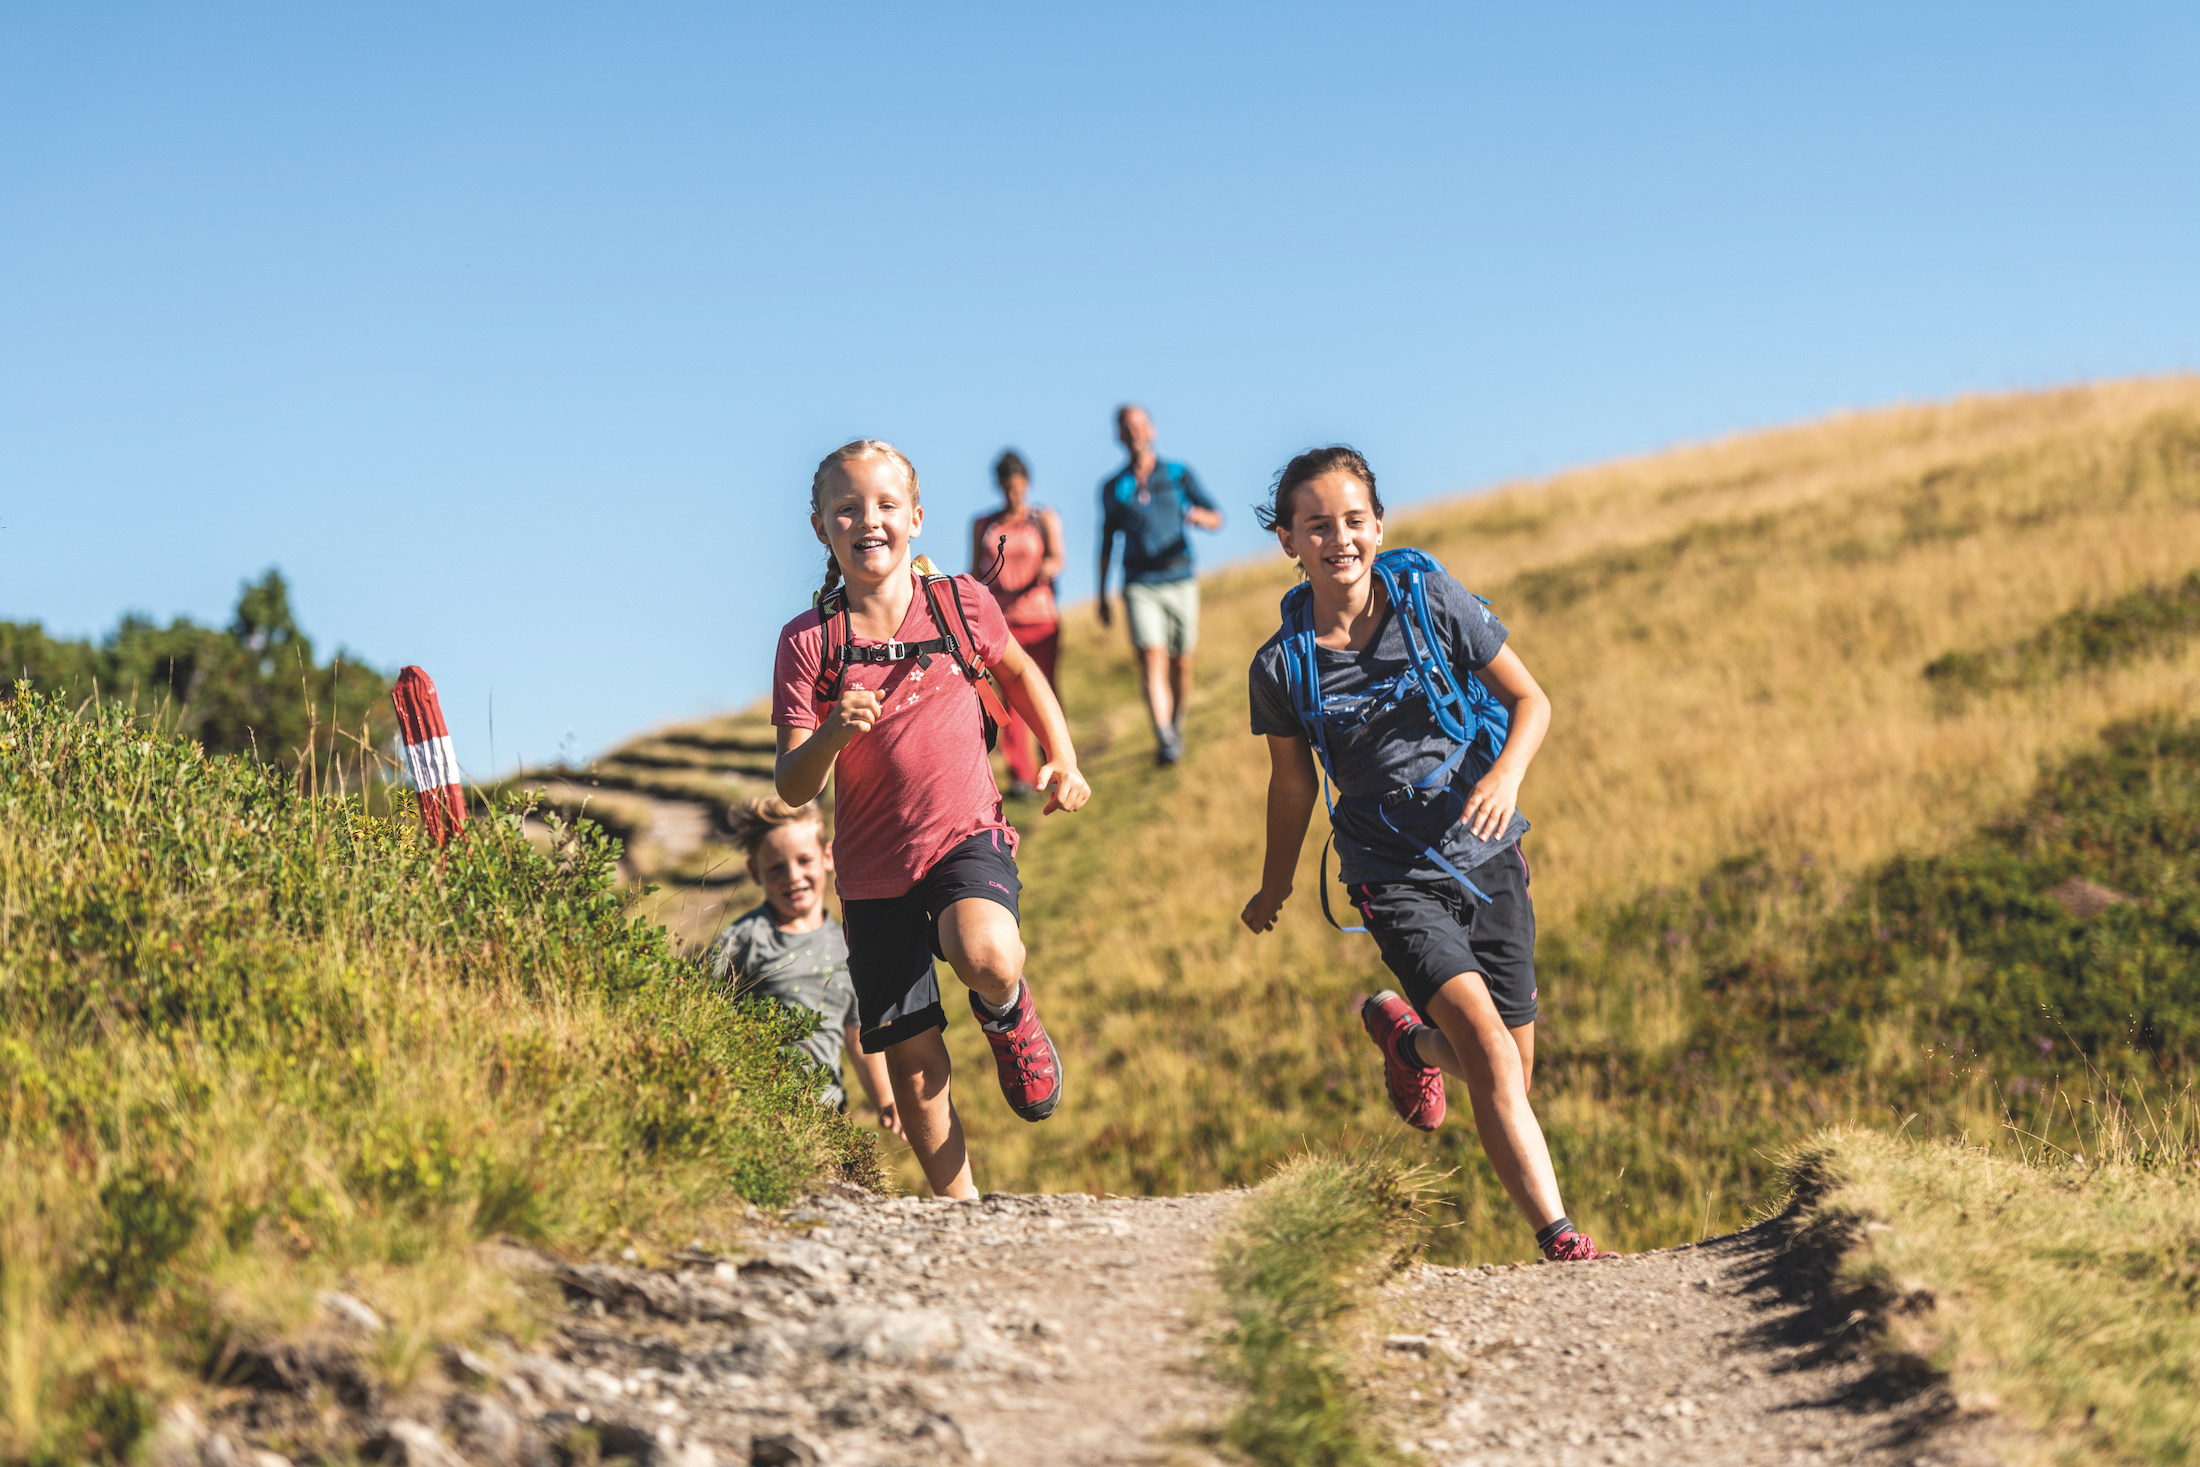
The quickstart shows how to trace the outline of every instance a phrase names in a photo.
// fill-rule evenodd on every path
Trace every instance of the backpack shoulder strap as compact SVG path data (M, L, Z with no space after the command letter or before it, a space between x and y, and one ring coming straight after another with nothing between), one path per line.
M1410 663L1438 723L1448 737L1462 744L1470 742L1478 731L1479 721L1458 683L1436 631L1427 598L1426 577L1432 570L1442 574L1442 564L1419 549L1402 548L1379 553L1373 565L1391 599L1407 643Z
M1008 711L990 672L980 660L977 642L953 575L920 572L920 581L934 627L947 639L947 650L958 668L974 687L987 718L994 724L1004 726L1008 721ZM952 632L941 612L940 600L942 593L953 608L956 624L962 629L959 637Z
M819 614L821 639L819 672L813 683L813 699L820 704L838 700L846 668L846 651L852 640L844 588L837 586L829 591L822 591L813 596L813 606Z

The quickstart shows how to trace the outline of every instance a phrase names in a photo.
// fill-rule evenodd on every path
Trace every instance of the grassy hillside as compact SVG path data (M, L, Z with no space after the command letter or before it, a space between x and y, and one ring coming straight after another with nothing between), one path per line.
M1389 542L1426 546L1494 605L1557 705L1553 733L1524 792L1543 954L1540 1099L1576 1217L1618 1245L1666 1244L1739 1222L1778 1185L1771 1157L1829 1120L1916 1124L1992 1140L2009 1114L2048 1134L2096 1087L2086 1059L2124 1085L2179 1086L2199 1051L2192 908L2195 736L2163 712L2200 706L2200 380L2177 378L1864 414L1626 461L1395 516ZM1016 1122L988 1093L964 1104L983 1186L1165 1192L1253 1181L1301 1144L1374 1141L1457 1173L1449 1183L1452 1256L1521 1257L1527 1244L1462 1124L1423 1140L1395 1122L1347 1000L1389 981L1370 940L1331 933L1315 905L1320 816L1280 931L1256 940L1235 919L1257 881L1267 757L1247 726L1243 673L1295 572L1281 556L1208 576L1189 758L1156 771L1123 638L1079 608L1066 627L1062 689L1097 795L1082 815L1023 820L1026 933L1043 1002L1069 1067L1069 1100L1043 1127ZM660 878L665 918L699 936L742 897ZM990 1089L980 1036L959 1017L949 1031L959 1067Z
M477 819L447 854L428 846L410 816L376 816L357 795L314 794L280 771L145 728L116 707L75 712L20 685L0 706L0 1461L125 1460L161 1396L222 1384L275 1341L309 1331L321 1289L361 1296L393 1326L370 1367L400 1387L441 1342L526 1323L516 1284L483 1257L482 1242L510 1234L566 1250L723 1237L742 1198L775 1203L823 1172L871 1167L869 1140L814 1102L815 1081L784 1058L790 1023L774 1008L727 1003L613 887L614 846L586 827L547 855L532 848L511 813ZM350 1448L308 1436L290 1444L295 1456Z
M2200 553L2200 381L2174 379L1869 414L1626 462L1396 516L1389 540L1426 546L1492 601L1557 705L1555 728L1524 793L1545 963L1539 1106L1551 1127L1575 1216L1615 1244L1669 1243L1740 1222L1773 1183L1770 1155L1830 1118L1890 1121L1905 1107L1990 1140L2003 1078L2034 1105L2083 1073L2054 1019L2107 1036L2100 1004L2079 1015L2084 962L1994 994L1981 986L2004 953L1968 957L1913 888L1901 954L1841 993L1843 1038L1813 1070L1781 1050L1815 1021L1740 1011L1729 967L1778 989L1774 958L1839 986L1867 913L1915 859L1986 849L2044 776L2118 723L2200 703L2200 651L2174 612ZM1294 573L1280 558L1209 577L1189 758L1173 771L1152 769L1125 650L1080 612L1066 635L1064 691L1097 793L1085 814L1031 823L1023 860L1032 968L1069 1066L1069 1101L1044 1127L1023 1126L988 1097L963 1107L986 1186L1168 1191L1247 1181L1300 1143L1367 1137L1454 1168L1455 1255L1520 1257L1526 1244L1463 1126L1413 1138L1388 1113L1371 1049L1347 1016L1347 998L1387 981L1370 940L1331 933L1314 905L1320 817L1280 932L1256 940L1234 920L1257 881L1266 757L1246 728L1243 670ZM2195 874L2168 810L2110 853L2039 822L2026 901L2077 872L2151 902ZM2101 930L2033 906L2039 943L2118 946L2133 925L2147 927L2163 974L2192 974L2198 951L2188 913L2117 905ZM1952 696L1946 658L2040 662L2017 649L2110 623L2134 596L2169 607L2147 637L2077 636L2041 676L1983 678ZM2147 779L2192 782L2190 735L2168 730L2160 757L2116 744ZM1923 997L1926 973L1995 1021L1947 1032ZM2173 1073L2195 1057L2189 1011L2147 1040ZM973 1026L950 1031L959 1065L983 1064ZM2011 1011L2041 996L2067 1008L2056 1017Z
M1795 1192L1797 1240L1831 1262L1827 1304L1862 1322L1891 1374L1917 1381L1921 1366L1942 1384L1955 1408L2000 1416L1993 1459L2021 1463L2160 1463L2189 1461L2200 1432L2200 1237L2192 1222L2200 1206L2200 1173L2160 1164L2167 1115L2111 1120L2087 1129L2085 1153L2070 1155L2034 1148L2031 1155L1836 1129L1794 1150L1784 1171Z

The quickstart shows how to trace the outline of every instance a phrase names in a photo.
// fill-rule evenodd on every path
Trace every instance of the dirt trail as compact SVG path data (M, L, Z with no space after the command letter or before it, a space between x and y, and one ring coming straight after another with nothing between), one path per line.
M1829 1318L1814 1296L1815 1276L1774 1223L1688 1248L1620 1257L1584 1265L1411 1270L1386 1291L1390 1328L1379 1390L1414 1424L1402 1436L1443 1467L1590 1464L1968 1463L1991 1461L1982 1423L1957 1417L1943 1392L1876 1376L1840 1317Z
M1218 1463L1204 1443L1237 1403L1201 1363L1202 1332L1215 1326L1209 1259L1241 1193L1150 1199L996 1195L968 1205L840 1190L757 1224L746 1254L573 1267L518 1253L514 1261L562 1284L572 1311L533 1347L451 1353L444 1370L396 1399L353 1393L347 1437L386 1463L457 1467L453 1456L498 1467L570 1467L593 1452L658 1467L827 1464L831 1467L930 1467L969 1463ZM1413 1267L1383 1290L1368 1375L1398 1441L1431 1464L1712 1463L1966 1463L1989 1460L1977 1424L1957 1421L1934 1391L1889 1391L1811 1303L1811 1270L1769 1226L1689 1249L1569 1266ZM201 1436L198 1467L276 1466L250 1454L328 1407L329 1379L306 1370L287 1387L237 1396Z

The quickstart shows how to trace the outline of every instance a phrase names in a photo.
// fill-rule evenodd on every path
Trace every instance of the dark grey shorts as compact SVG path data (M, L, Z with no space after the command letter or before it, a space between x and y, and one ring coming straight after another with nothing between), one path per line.
M947 1025L933 960L941 957L938 918L951 903L971 896L991 900L1017 915L1020 884L1013 855L999 830L986 830L967 838L941 857L907 893L894 898L844 899L841 906L850 980L856 994L862 1050L875 1054L905 1039Z
M1362 883L1347 888L1389 968L1397 978L1406 997L1426 1020L1426 1005L1447 981L1466 972L1481 973L1501 1018L1509 1028L1533 1023L1537 1015L1534 957L1535 926L1527 863L1517 843L1466 873L1494 902L1486 905L1453 880Z

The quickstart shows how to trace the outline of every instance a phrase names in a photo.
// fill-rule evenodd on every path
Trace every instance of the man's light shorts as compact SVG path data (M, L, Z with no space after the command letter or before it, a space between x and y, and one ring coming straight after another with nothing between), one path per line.
M1199 589L1196 577L1160 584L1132 583L1126 587L1127 612L1132 643L1138 649L1165 648L1171 657L1187 656L1197 642L1199 614Z

